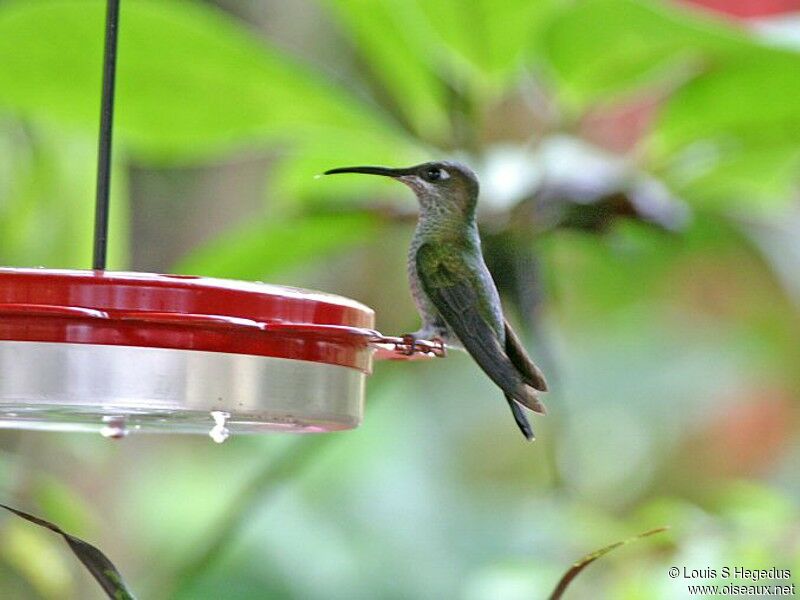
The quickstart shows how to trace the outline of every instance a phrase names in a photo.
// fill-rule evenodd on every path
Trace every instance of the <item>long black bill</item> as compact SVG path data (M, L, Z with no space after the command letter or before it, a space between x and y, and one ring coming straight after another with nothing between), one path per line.
M355 167L346 167L331 169L323 173L326 175L346 173L352 173L367 174L394 177L398 177L410 174L412 169L404 168L392 168L369 166L357 166Z

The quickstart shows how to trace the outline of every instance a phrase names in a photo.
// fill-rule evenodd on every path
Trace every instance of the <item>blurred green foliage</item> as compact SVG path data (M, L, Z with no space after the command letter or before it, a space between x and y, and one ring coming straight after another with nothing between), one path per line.
M303 285L353 296L376 308L381 329L393 333L417 327L404 276L405 249L413 219L413 204L404 190L367 178L313 178L327 168L351 164L403 164L450 155L470 163L482 177L482 226L508 309L531 333L532 349L546 361L554 386L535 446L521 445L497 394L464 356L423 364L380 364L369 383L367 420L361 429L324 442L277 437L236 439L219 448L201 440L132 438L119 445L82 436L9 433L0 434L0 489L105 550L141 597L221 598L537 598L548 594L568 566L587 552L652 527L671 525L670 533L621 549L588 568L569 591L577 598L675 598L685 594L684 582L666 577L668 567L777 566L800 572L798 451L800 234L797 204L800 157L800 53L748 28L674 5L634 0L337 0L219 3L251 19L249 25L210 1L122 0L111 265L131 268L143 223L166 237L180 237L191 224L156 224L136 193L143 180L175 181L201 170L229 185L224 171L256 159L267 173L256 211L235 203L236 187L211 199L235 226L214 227L219 211L209 211L203 245L184 244L178 271ZM95 0L1 0L0 5L0 263L81 268L89 265L103 4ZM68 554L19 522L1 522L0 596L27 598L88 597L96 591ZM317 22L306 40L291 39L258 19L262 9L279 23ZM168 200L194 216L203 204L174 192ZM630 122L612 118L621 107L647 124L624 137ZM624 140L598 134L597 119Z

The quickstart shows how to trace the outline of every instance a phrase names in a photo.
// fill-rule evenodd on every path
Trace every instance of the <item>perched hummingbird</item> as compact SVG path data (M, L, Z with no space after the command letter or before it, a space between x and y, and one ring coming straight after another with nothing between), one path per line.
M416 195L420 206L419 217L409 252L408 269L411 291L422 320L422 329L405 337L413 344L416 339L437 339L444 344L463 347L505 395L517 424L527 439L534 439L534 434L521 406L544 413L537 391L547 391L544 375L529 357L519 339L504 317L497 289L483 258L475 214L479 191L477 176L466 166L455 161L430 162L407 168L392 168L365 166L330 169L324 174L357 173L391 177L410 187Z

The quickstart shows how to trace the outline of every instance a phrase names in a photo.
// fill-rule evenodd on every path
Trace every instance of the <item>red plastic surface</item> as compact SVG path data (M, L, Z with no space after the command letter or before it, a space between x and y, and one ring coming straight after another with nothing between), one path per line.
M800 2L796 0L679 0L684 3L698 5L717 12L745 19L766 17L783 14L800 12Z
M0 340L76 343L157 347L259 355L327 363L369 371L371 363L371 343L380 335L374 331L374 312L367 307L342 297L270 285L194 277L132 273L0 268Z

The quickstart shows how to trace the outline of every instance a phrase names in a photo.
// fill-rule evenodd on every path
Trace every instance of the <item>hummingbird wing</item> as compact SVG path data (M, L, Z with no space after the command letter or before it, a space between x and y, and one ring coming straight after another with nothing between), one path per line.
M544 392L548 390L547 384L543 374L536 364L530 358L516 333L506 319L505 322L506 345L505 347L506 353L512 362L523 375L525 383L540 391Z
M463 260L427 242L418 249L416 256L417 273L425 293L467 350L485 373L500 387L507 397L537 412L543 412L543 408L534 391L527 386L525 374L519 370L506 353L497 333L485 315L490 312L477 292L481 284L478 277Z

